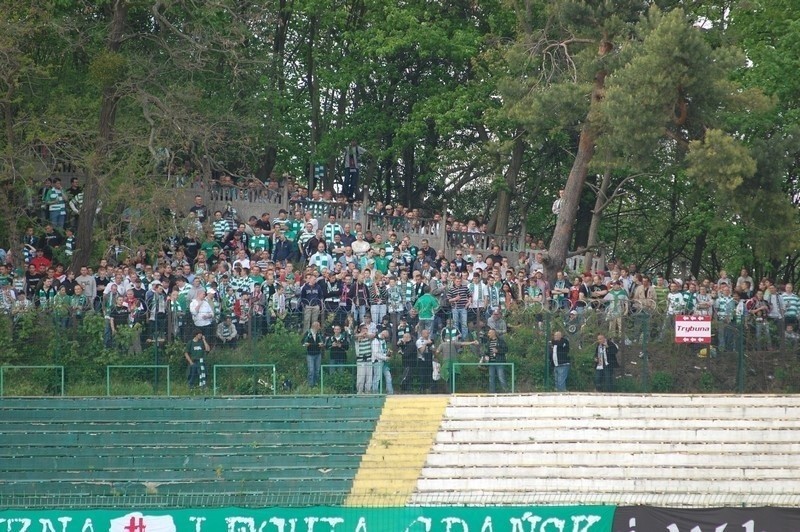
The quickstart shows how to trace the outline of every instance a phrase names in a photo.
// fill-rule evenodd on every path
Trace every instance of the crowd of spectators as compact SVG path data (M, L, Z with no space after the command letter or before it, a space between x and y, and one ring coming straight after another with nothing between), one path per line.
M127 337L125 349L141 350L146 343L185 342L187 363L193 367L193 353L235 347L242 338L257 338L280 327L300 331L307 352L308 386L318 386L322 359L326 352L332 365L357 362L357 392L394 391L388 361L393 355L402 358L401 390L433 390L439 365L446 367L464 347L489 368L490 391L506 390L507 317L516 310L528 311L531 327L541 327L543 314L556 311L567 327L580 327L589 314L601 315L610 337L625 345L640 344L645 330L622 326L624 317L658 319L660 337L671 335L675 315L712 316L717 324L717 349L723 352L737 349L736 325L745 322L754 329L759 349L796 345L800 300L789 283L778 287L767 278L756 283L744 269L735 281L722 271L717 280L666 280L610 260L606 269L571 276L559 271L552 283L544 278L541 252L545 242L532 239L512 258L496 244L485 255L476 246L487 231L474 220L462 223L439 215L425 218L424 226L432 238L447 230L449 251L434 248L426 238L417 247L405 231L410 227L422 227L419 211L375 203L367 212L383 221L381 231L365 230L355 214L351 223L339 224L341 209L361 210L355 202L314 191L305 199L301 187L292 190L293 201L274 218L268 213L242 221L230 204L223 210L212 211L198 194L189 210L184 234L172 235L156 248L127 249L119 241L112 243L105 259L74 272L67 266L74 249L74 226L78 210L66 212L62 203L76 202L81 192L76 182L64 193L56 179L42 193L42 232L28 226L20 243L0 255L0 312L15 318L34 310L49 313L61 328L79 324L89 312L103 315L106 323L104 339L107 348L121 347L119 337ZM558 389L564 389L569 345L561 336L551 339ZM189 375L192 385L203 381L195 367ZM214 198L222 201L233 198L215 188Z

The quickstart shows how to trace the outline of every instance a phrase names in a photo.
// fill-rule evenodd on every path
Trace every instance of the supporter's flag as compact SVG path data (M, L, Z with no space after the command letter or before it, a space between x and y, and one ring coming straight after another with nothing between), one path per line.
M325 175L325 168L324 164L318 163L314 163L313 170L313 179L311 183L309 183L309 191L317 188L317 184L321 182Z
M176 532L176 527L171 516L150 516L135 512L119 518L111 520L110 525L109 532Z

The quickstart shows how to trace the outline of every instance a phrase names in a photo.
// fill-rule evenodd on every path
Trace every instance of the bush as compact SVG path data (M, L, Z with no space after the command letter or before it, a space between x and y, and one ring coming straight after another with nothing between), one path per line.
M674 378L670 373L662 372L656 372L652 375L651 384L652 392L657 393L671 393L674 389Z

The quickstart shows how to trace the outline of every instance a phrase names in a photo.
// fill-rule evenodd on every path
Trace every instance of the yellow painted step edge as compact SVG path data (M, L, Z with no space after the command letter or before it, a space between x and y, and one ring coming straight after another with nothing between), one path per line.
M449 397L400 395L387 397L382 412L353 483L351 491L344 506L405 506L409 501L440 427L445 410L449 402Z

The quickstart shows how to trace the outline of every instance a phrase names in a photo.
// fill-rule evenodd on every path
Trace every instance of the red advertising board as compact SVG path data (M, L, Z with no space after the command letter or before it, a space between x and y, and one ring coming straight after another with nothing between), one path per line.
M711 316L689 316L679 315L675 317L675 343L698 343L711 344Z

